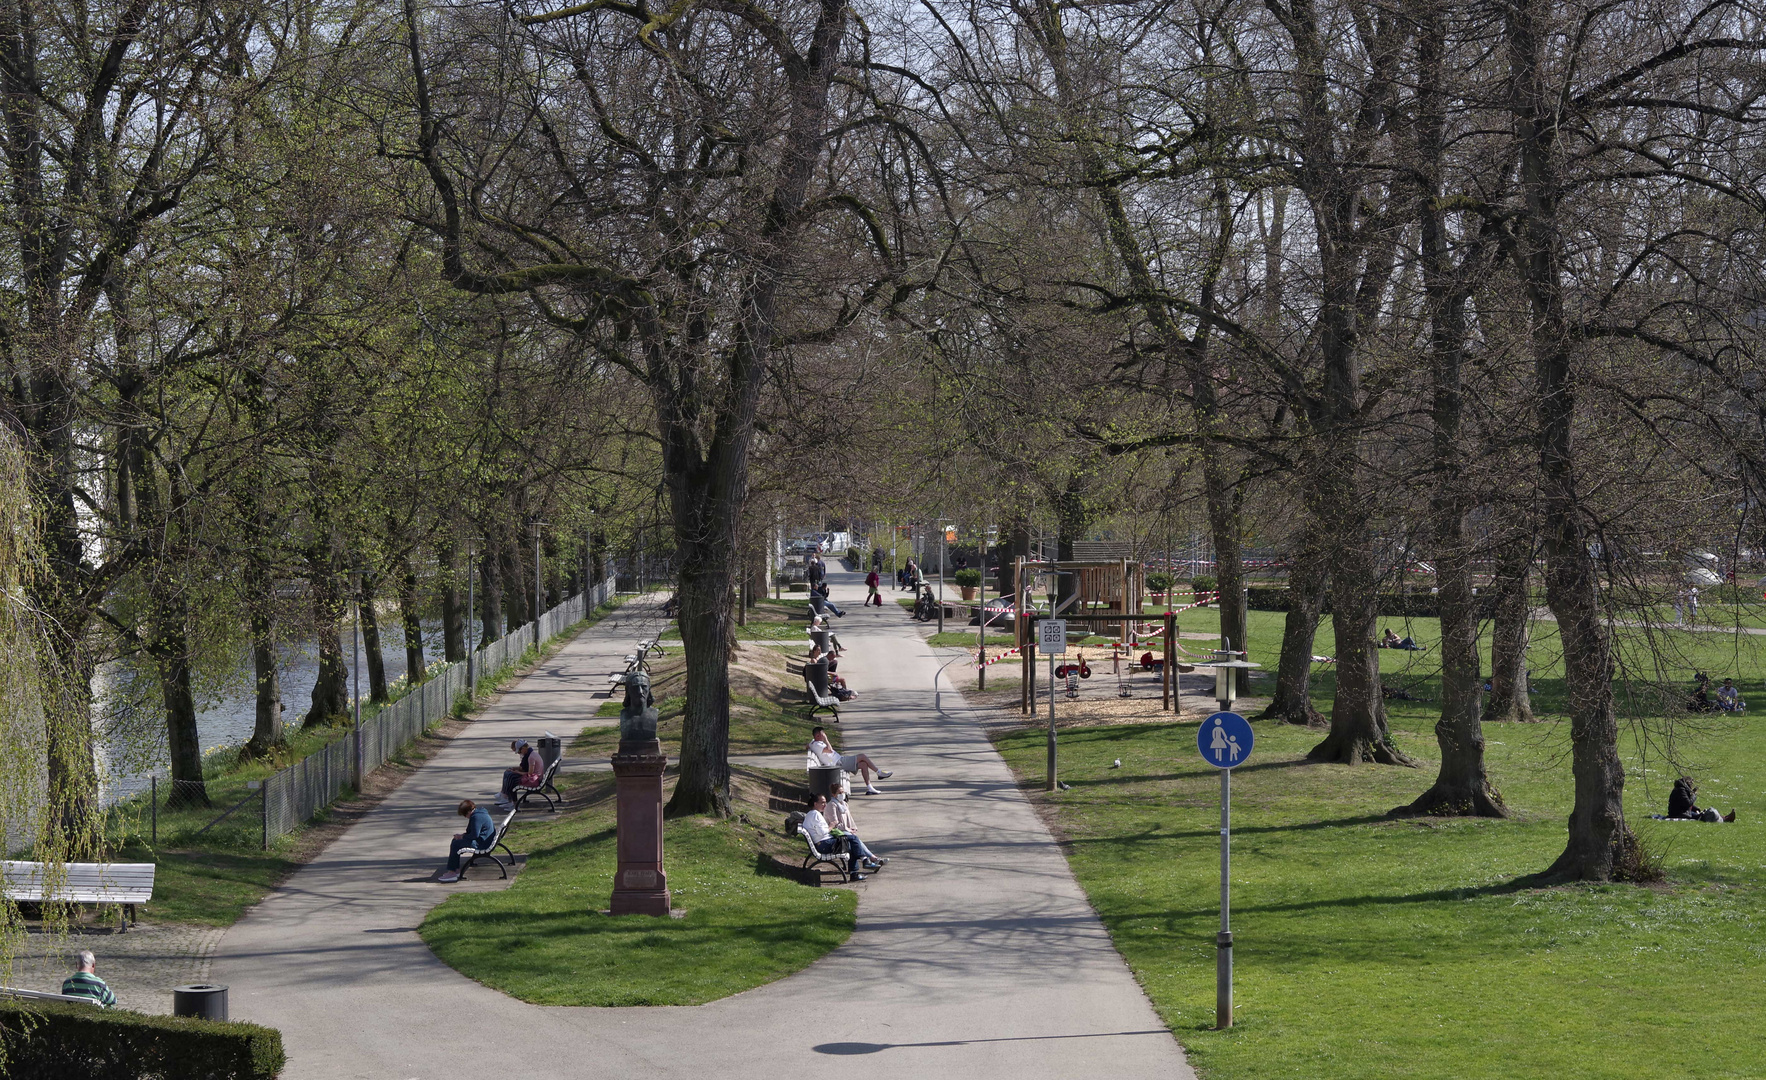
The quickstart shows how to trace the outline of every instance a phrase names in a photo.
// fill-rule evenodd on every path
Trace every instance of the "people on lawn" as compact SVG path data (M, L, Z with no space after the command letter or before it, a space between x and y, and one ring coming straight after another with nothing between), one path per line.
M882 794L870 781L870 773L875 772L878 779L887 780L894 773L881 770L869 756L863 753L843 754L831 747L825 729L819 726L812 729L812 740L807 747L808 767L838 767L847 772L858 772L865 783L865 795Z
M1723 815L1714 808L1701 808L1696 805L1697 785L1690 776L1681 776L1674 784L1670 795L1666 820L1693 820L1711 823L1736 821L1736 813L1732 809L1728 815Z
M501 791L495 802L500 808L509 809L514 807L514 791L517 786L538 787L543 783L547 764L537 749L524 740L517 739L510 743L511 750L519 756L520 763L517 768L504 770Z
M108 1008L117 1005L117 999L105 981L95 973L96 963L94 953L82 950L77 956L78 966L76 972L68 977L61 986L61 993L65 996L84 998L101 1007Z
M1696 672L1693 692L1687 706L1690 711L1701 712L1710 712L1716 707L1711 699L1709 690L1710 678L1705 672Z
M828 855L844 851L848 858L848 877L852 880L864 880L862 857L859 852L863 850L856 837L845 833L836 835L822 813L827 804L826 795L812 794L806 798L804 817L799 826L817 852Z
M1422 647L1410 636L1399 637L1388 626L1379 644L1382 648L1407 650L1412 651L1421 651Z
M1745 701L1740 697L1739 690L1734 684L1732 678L1725 678L1717 693L1717 706L1720 710L1737 712L1745 710Z
M842 781L831 786L830 796L822 810L824 818L834 833L844 833L853 839L856 851L867 869L874 871L890 860L877 856L864 843L859 834L846 797L847 787Z
M450 854L446 870L440 875L439 880L445 884L459 881L463 855L473 851L487 849L495 838L496 828L489 811L469 799L460 801L457 811L460 816L467 818L466 832L454 834L450 844Z

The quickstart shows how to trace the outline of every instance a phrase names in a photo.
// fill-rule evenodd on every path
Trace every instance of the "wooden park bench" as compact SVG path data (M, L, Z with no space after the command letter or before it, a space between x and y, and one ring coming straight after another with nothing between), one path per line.
M46 883L44 862L4 861L0 863L0 880L6 897L15 903L43 903L47 902L115 904L121 907L123 932L136 918L136 906L148 902L152 896L156 867L154 863L72 863L64 865L60 880Z
M463 879L468 869L480 858L487 858L497 865L503 878L508 878L508 868L513 866L515 861L514 853L505 844L505 836L518 810L513 808L507 812L498 826L492 839L485 847L474 849L461 849L461 867L458 875ZM495 854L497 848L501 848L508 856L507 862Z
M537 796L543 798L547 803L549 812L553 812L562 800L562 795L554 786L553 780L563 760L562 755L549 763L539 782L533 785L524 785L518 782L514 789L514 809L519 811L530 797Z

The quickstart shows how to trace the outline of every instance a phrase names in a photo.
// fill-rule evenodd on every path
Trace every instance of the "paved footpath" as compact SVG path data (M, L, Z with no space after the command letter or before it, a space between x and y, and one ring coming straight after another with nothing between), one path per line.
M1065 860L959 697L940 681L938 661L897 605L863 610L858 575L835 572L835 595L849 613L836 626L847 652L840 670L861 697L841 711L847 748L865 750L896 774L880 796L854 800L863 835L893 863L861 885L857 929L847 944L791 978L699 1007L601 1009L530 1006L469 980L437 961L413 932L427 910L455 889L429 881L457 824L454 801L493 794L511 737L549 730L568 737L587 723L613 662L655 627L653 612L624 610L588 631L520 684L373 812L226 934L213 961L212 979L230 985L231 1015L281 1028L290 1057L287 1080L504 1078L513 1070L566 1078L649 1077L775 1080L861 1065L890 1078L1194 1078L1178 1045L1156 1017L1067 869Z

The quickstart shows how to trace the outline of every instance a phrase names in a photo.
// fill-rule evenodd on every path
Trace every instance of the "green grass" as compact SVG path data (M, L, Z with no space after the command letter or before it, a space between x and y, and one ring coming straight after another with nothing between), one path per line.
M824 720L810 721L805 716L807 708L799 703L783 703L759 696L733 693L731 699L730 748L732 754L762 754L801 750L809 741L811 728ZM684 694L657 700L659 738L667 755L673 760L678 757L685 703ZM613 752L619 742L617 726L584 730L579 741L585 755L606 757ZM618 717L624 701L616 699L601 703L596 712L597 717Z
M933 634L929 639L929 644L935 647L975 647L976 637L974 632L948 631L941 634ZM1016 640L1012 635L989 634L986 639L986 646L990 649L1010 648L1016 645Z
M1050 799L1075 872L1129 963L1205 1078L1527 1076L1579 1078L1632 1077L1644 1062L1655 1076L1758 1077L1757 1017L1766 1013L1766 987L1756 975L1766 954L1766 738L1758 726L1734 721L1699 750L1726 764L1700 779L1705 800L1740 812L1739 826L1708 826L1648 821L1642 790L1634 791L1632 825L1664 859L1673 884L1663 888L1616 886L1514 891L1509 883L1548 864L1562 848L1570 794L1565 731L1556 724L1488 729L1490 768L1517 818L1509 821L1391 821L1381 816L1426 788L1435 770L1302 765L1316 732L1258 723L1255 759L1234 773L1234 908L1238 1026L1229 1033L1211 1031L1218 888L1218 777L1196 763L1193 725L1096 728L1063 734L1060 769L1073 788ZM999 740L1012 767L1040 789L1042 734L1025 730ZM1400 722L1402 743L1415 755L1434 749L1423 731ZM1652 801L1665 802L1668 774L1650 775ZM1632 746L1633 784L1641 787L1643 764Z
M429 914L419 931L442 961L484 984L533 1004L605 1006L701 1004L794 974L845 941L855 925L856 897L850 890L813 888L759 870L766 841L757 828L737 821L700 818L670 819L665 826L665 860L677 918L598 915L609 901L615 864L615 837L610 799L601 805L542 826L522 826L510 837L516 850L528 853L528 864L506 891L456 894Z
M1384 813L1420 795L1436 774L1435 701L1387 702L1395 739L1423 768L1319 766L1302 762L1320 733L1259 722L1255 759L1234 773L1234 924L1238 972L1236 1028L1213 1032L1213 948L1218 916L1218 773L1197 766L1193 725L1083 728L1062 735L1060 775L1073 789L1051 796L1041 793L1043 734L1024 730L999 737L1002 752L1068 838L1070 862L1121 951L1206 1078L1524 1076L1598 1078L1651 1074L1708 1078L1760 1076L1755 1018L1766 1012L1766 988L1757 977L1766 946L1766 727L1749 716L1688 715L1678 705L1695 669L1734 676L1766 706L1759 681L1766 640L1625 629L1618 634L1629 820L1670 877L1663 887L1597 886L1528 891L1513 882L1548 865L1562 849L1572 794L1567 726L1556 721L1566 701L1556 624L1534 623L1530 655L1539 725L1486 725L1488 768L1516 817L1505 821L1389 821ZM1423 698L1440 698L1437 620L1379 620L1431 647L1427 653L1380 652L1383 680ZM1680 771L1697 776L1702 804L1738 810L1739 825L1709 826L1651 821ZM1275 666L1284 616L1250 613L1251 659ZM1328 713L1335 673L1315 667L1314 704ZM1218 631L1217 615L1200 612L1178 620L1187 632ZM1327 618L1314 651L1333 652Z

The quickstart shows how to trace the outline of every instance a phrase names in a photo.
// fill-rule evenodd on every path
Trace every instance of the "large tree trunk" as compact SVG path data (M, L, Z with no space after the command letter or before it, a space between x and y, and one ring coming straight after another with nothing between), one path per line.
M1325 718L1310 702L1310 688L1316 635L1328 584L1328 554L1318 545L1314 531L1309 528L1302 531L1298 547L1289 557L1288 600L1275 694L1260 718L1281 720L1291 724L1322 728L1327 724Z
M149 589L153 606L148 653L154 658L165 707L172 786L166 801L168 807L209 806L210 802L203 776L202 754L192 686L187 606L175 583L157 579Z
M414 687L420 685L426 679L426 665L419 607L418 579L409 555L399 559L400 579L399 602L406 657L407 682Z
M357 608L361 629L362 646L370 683L369 701L376 703L386 703L390 698L380 631L375 605L379 579L377 575L362 574Z
M1204 448L1204 482L1214 549L1221 634L1235 651L1247 651L1248 619L1242 558L1240 502L1241 496L1238 487L1229 477L1219 449L1210 444ZM1247 694L1249 689L1249 669L1241 669L1236 676L1238 695Z
M341 640L342 627L346 608L344 583L338 569L334 544L327 541L309 555L309 583L312 594L315 634L319 650L317 677L311 694L309 710L303 723L304 728L327 724L349 716L349 670Z
M1504 544L1498 551L1495 580L1492 587L1495 594L1493 629L1491 691L1486 699L1483 719L1487 722L1534 722L1528 690L1527 654L1531 617L1529 578L1534 552L1534 540L1530 535Z
M254 731L245 748L248 757L264 756L285 743L283 726L276 630L274 584L258 559L247 559L245 578L248 602L255 691Z
M487 529L485 544L486 549L481 556L477 570L480 576L478 601L480 610L478 616L481 624L478 642L479 648L502 637L501 618L503 609L501 576L495 542Z
M1387 724L1375 641L1379 577L1355 474L1359 455L1352 438L1345 441L1326 461L1317 490L1317 506L1332 549L1332 616L1338 675L1327 737L1307 754L1308 760L1352 764L1367 762L1411 766L1416 763L1395 746Z
M523 547L519 534L504 538L499 546L502 595L506 632L512 634L518 629L528 624L533 619L531 590L524 570Z
M465 599L459 586L460 565L457 547L450 540L442 553L441 600L444 658L449 663L463 662L466 657L466 620L472 616L465 609ZM473 567L465 567L465 575L473 574Z
M1431 321L1430 357L1433 386L1431 409L1435 488L1431 504L1441 634L1442 708L1435 732L1442 759L1436 780L1424 794L1393 813L1499 817L1507 816L1506 806L1485 771L1477 613L1472 590L1470 548L1466 527L1468 502L1461 445L1464 397L1462 376L1467 333L1466 306L1471 286L1464 272L1482 261L1479 246L1471 246L1456 266L1448 252L1450 241L1440 207L1439 173L1444 147L1444 118L1441 94L1445 25L1438 8L1424 6L1418 31L1419 105L1416 115L1421 262Z
M1516 265L1528 293L1535 370L1540 462L1540 499L1547 600L1558 621L1569 701L1574 797L1565 850L1541 876L1541 880L1610 880L1635 874L1639 848L1623 816L1624 767L1618 752L1611 646L1600 608L1598 579L1589 551L1575 462L1575 389L1563 283L1563 243L1556 216L1561 185L1555 133L1560 102L1547 73L1548 36L1555 30L1549 5L1537 0L1513 0L1504 11L1525 212L1519 220Z

